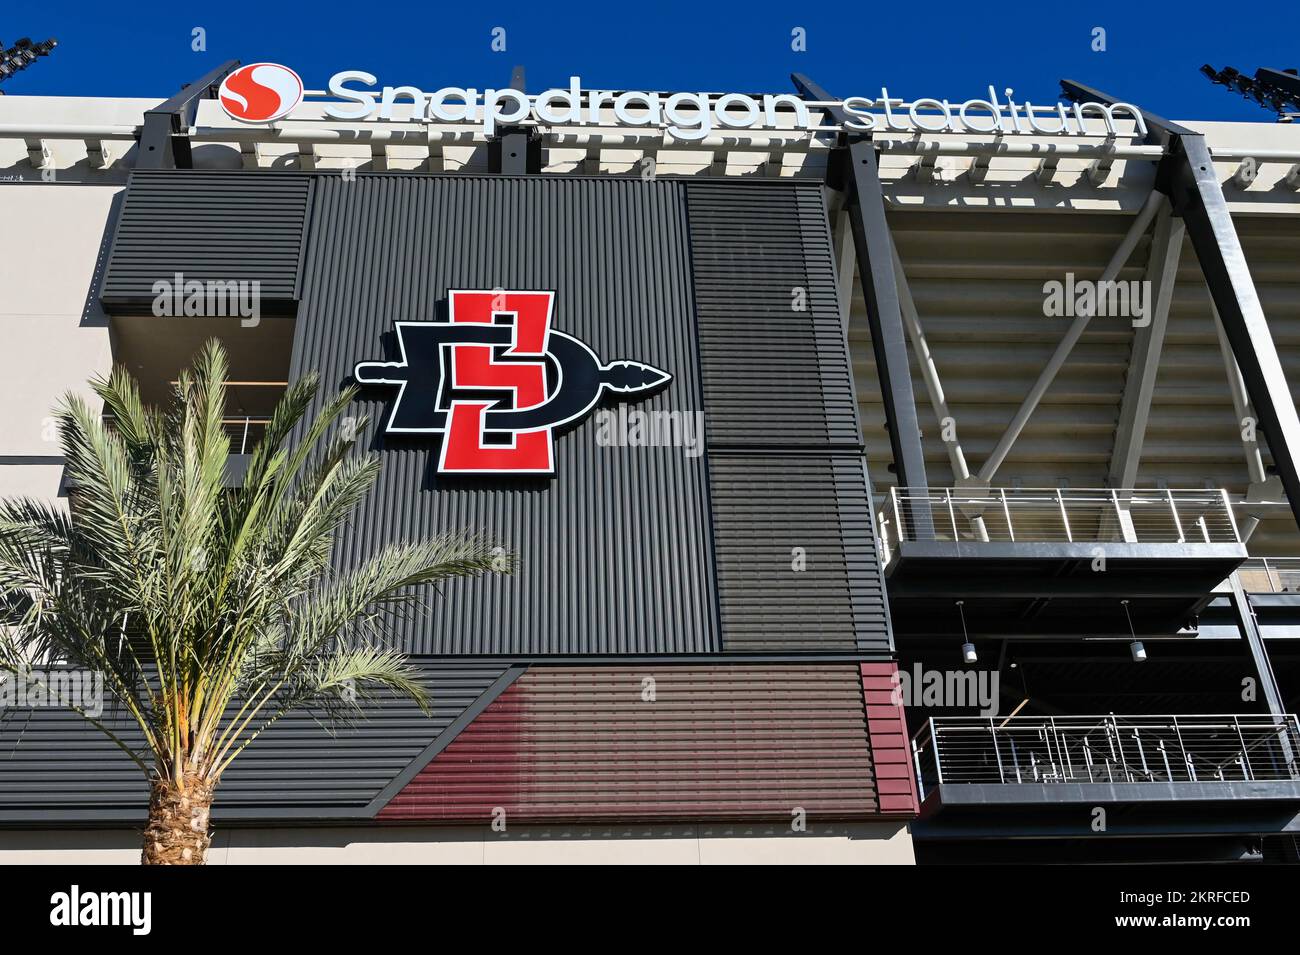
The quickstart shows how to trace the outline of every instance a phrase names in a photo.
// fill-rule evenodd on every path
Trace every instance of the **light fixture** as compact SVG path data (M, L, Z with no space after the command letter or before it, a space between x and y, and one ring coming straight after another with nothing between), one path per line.
M57 44L57 40L53 38L34 43L28 36L16 41L13 47L6 48L0 40L0 80L7 79L36 61L38 57L47 56Z
M1134 638L1130 644L1130 652L1133 661L1137 663L1145 662L1147 659L1147 653L1142 642L1137 639L1129 608L1129 600L1125 599L1120 602L1124 608L1131 635Z
M966 664L974 664L978 662L978 655L974 644L970 641L967 630L963 607L964 601L958 600L955 603L959 612L963 634L964 642L962 646L962 651L963 659Z

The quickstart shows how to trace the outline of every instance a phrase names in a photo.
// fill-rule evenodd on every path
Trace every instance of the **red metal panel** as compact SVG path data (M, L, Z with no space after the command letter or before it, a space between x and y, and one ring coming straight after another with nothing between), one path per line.
M920 812L910 744L903 708L896 695L896 664L892 662L860 664L864 699L866 703L870 741L879 794L880 812L889 814L914 815Z
M506 691L379 812L380 820L488 821L499 808L510 821L754 819L788 820L798 807L812 819L871 818L880 814L858 669L854 664L820 665L757 665L573 667L534 666Z

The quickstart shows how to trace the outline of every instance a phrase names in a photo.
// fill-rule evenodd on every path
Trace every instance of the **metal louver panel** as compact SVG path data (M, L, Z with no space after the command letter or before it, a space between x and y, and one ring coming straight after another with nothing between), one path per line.
M704 394L707 402L709 466L723 647L728 652L849 651L888 655L891 646L885 596L875 541L847 341L840 316L835 265L821 186L810 183L690 183L687 188Z
M700 339L700 353L710 448L836 444L855 448L861 445L854 392L837 298L834 259L821 187L814 183L732 183L688 183L687 191Z
M537 289L557 291L554 327L586 341L604 361L626 358L647 362L675 376L664 390L632 406L638 411L695 414L702 406L697 371L687 232L681 184L665 181L363 175L352 182L325 176L318 181L301 307L297 323L292 376L318 368L328 391L349 380L355 361L385 357L396 321L432 321L450 289ZM336 544L335 564L348 567L391 541L415 539L451 529L488 534L519 556L517 574L448 582L430 612L394 625L393 642L409 652L507 655L716 652L718 648L705 460L681 447L622 447L601 445L596 415L555 438L556 477L453 478L437 473L438 437L376 434L393 398L391 391L369 390L354 405L372 419L362 443L380 451L381 477Z
M680 666L647 664L634 667L531 667L379 812L379 819L489 822L503 809L506 822L569 822L610 820L705 820L788 819L800 807L813 819L874 816L878 809L859 671L855 665Z
M258 282L263 314L290 314L295 300L312 181L310 176L270 172L243 172L227 173L187 170L133 171L129 181L101 291L101 301L107 309L148 306L155 300L154 282L174 283L177 272L188 282Z
M886 655L892 651L883 582L875 542L863 463L858 456L798 454L715 455L710 463L724 647L727 651L844 650Z
M362 704L366 717L351 726L325 730L308 711L294 711L270 728L236 759L219 786L214 811L216 819L324 818L365 816L370 802L506 671L505 663L417 661L434 712L426 717L413 702L384 691ZM0 710L0 823L143 821L148 805L148 791L143 774L102 732L76 714L61 708L11 709ZM141 744L139 732L120 706L106 701L104 723L131 745Z

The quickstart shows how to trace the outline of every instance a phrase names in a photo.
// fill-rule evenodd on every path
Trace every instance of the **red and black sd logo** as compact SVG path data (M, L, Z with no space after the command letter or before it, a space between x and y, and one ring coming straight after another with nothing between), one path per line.
M354 380L365 385L397 385L399 389L386 428L387 433L443 434L438 471L459 474L554 474L554 431L583 420L606 394L625 400L645 397L671 380L669 373L629 359L603 363L583 341L552 328L555 291L459 291L449 291L449 321L395 323L400 362L363 361L354 367Z

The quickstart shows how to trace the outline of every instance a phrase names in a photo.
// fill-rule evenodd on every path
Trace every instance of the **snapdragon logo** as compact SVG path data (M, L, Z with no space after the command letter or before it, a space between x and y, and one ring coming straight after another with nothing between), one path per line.
M990 718L997 715L1000 689L1000 674L995 671L979 670L933 670L924 668L917 662L910 672L899 669L891 677L894 687L890 697L893 704L908 707L946 708L978 708L980 717Z
M56 892L51 897L50 924L57 927L104 926L129 926L135 936L149 935L151 930L151 893L146 891L128 892L82 892L75 883L68 892Z
M218 92L218 98L225 112L233 118L246 122L272 122L289 114L303 100L304 90L301 78L290 68L275 63L255 63L236 69L223 80Z
M260 322L260 280L186 280L183 273L174 273L172 280L156 280L151 289L155 297L151 307L156 317L239 317L243 327L256 327Z

